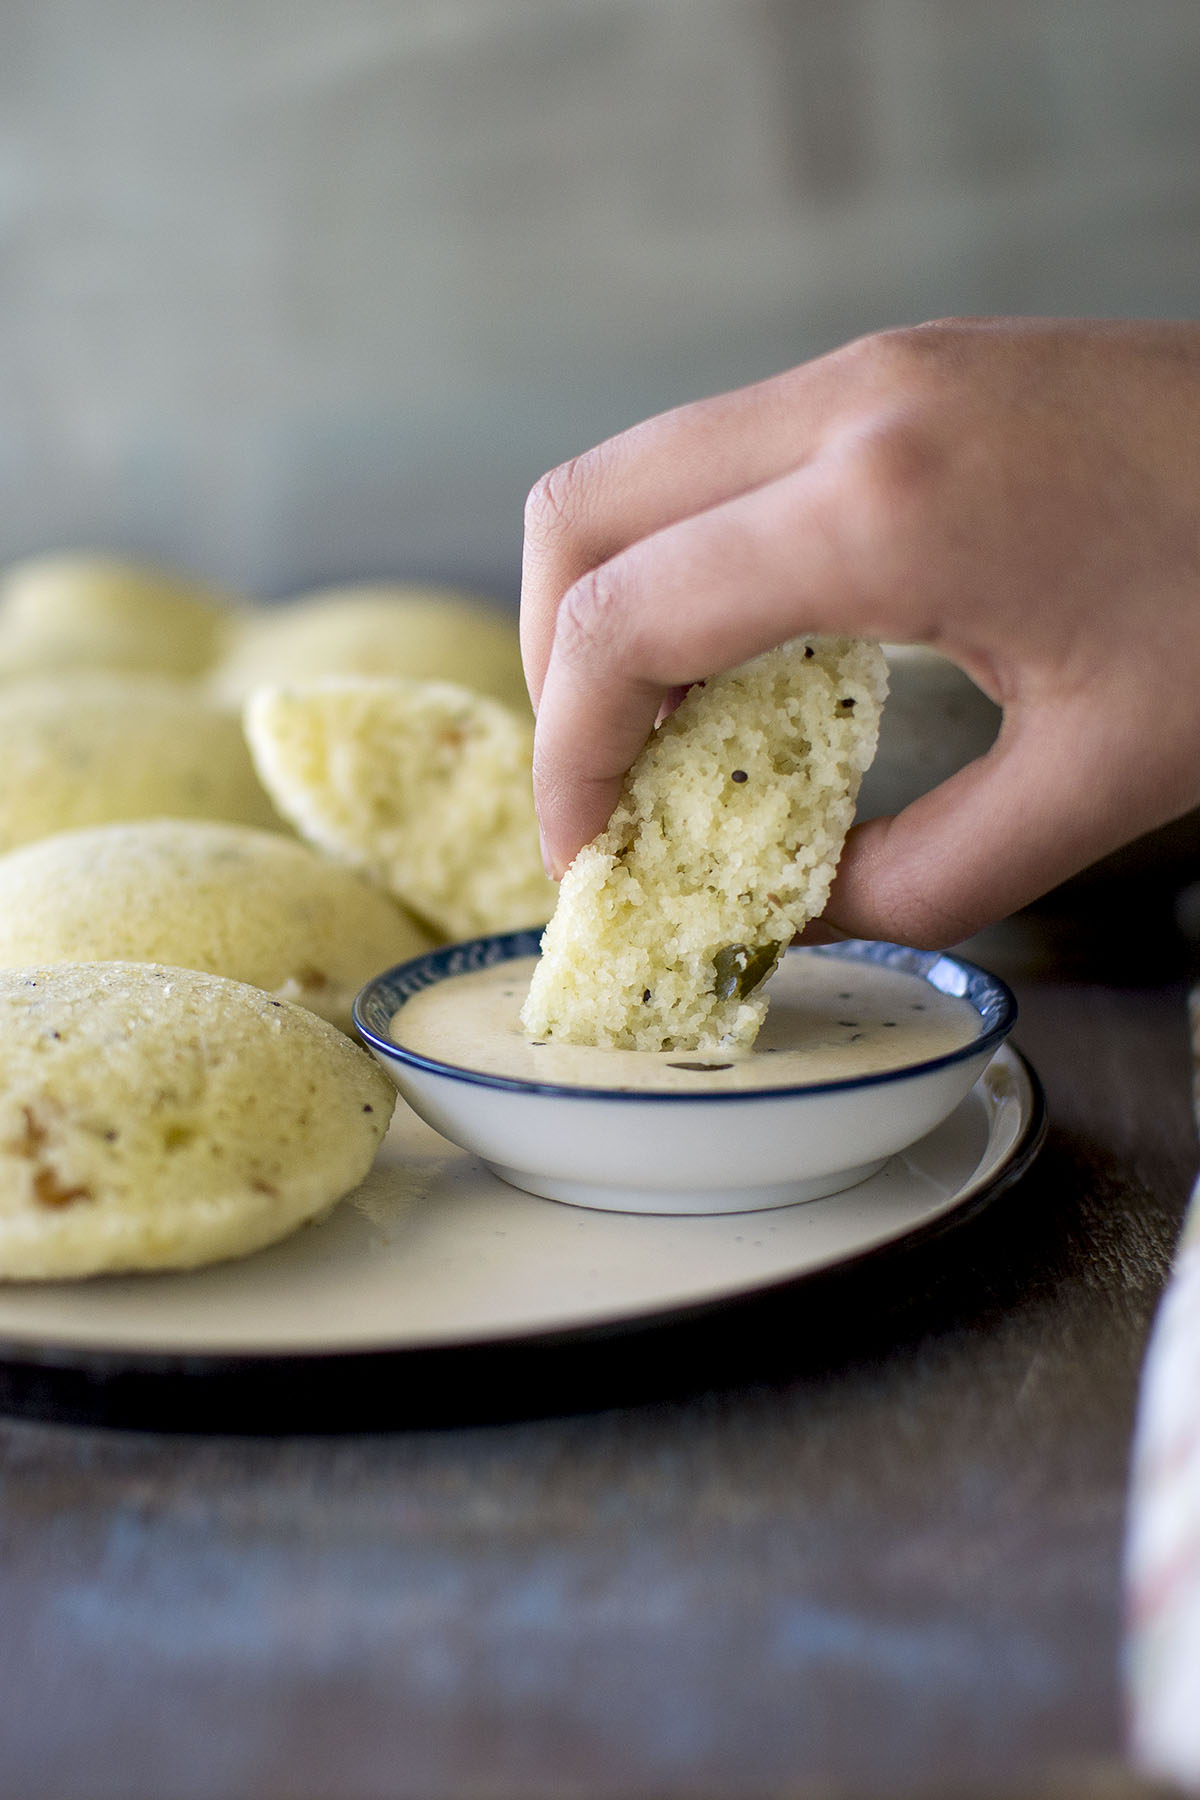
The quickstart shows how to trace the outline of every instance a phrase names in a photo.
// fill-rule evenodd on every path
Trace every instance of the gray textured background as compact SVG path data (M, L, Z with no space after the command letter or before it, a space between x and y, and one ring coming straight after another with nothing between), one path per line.
M0 560L57 545L104 544L167 558L266 595L342 576L433 574L516 594L523 493L545 467L655 409L764 375L871 327L965 310L1200 315L1200 7L1195 0L295 0L4 0L0 20Z

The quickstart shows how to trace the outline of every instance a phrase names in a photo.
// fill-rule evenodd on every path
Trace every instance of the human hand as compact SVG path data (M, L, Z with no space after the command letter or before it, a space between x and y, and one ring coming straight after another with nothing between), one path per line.
M656 417L545 476L528 501L521 623L526 672L537 715L534 781L548 864L556 875L608 820L624 774L675 690L804 632L928 644L954 660L1004 709L994 748L895 816L853 829L824 919L848 934L943 946L1018 908L1123 843L1200 803L1200 325L1094 321L966 320L877 334L754 386Z

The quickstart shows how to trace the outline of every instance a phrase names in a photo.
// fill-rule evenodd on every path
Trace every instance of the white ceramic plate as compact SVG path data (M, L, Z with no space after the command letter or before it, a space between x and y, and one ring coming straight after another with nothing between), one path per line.
M322 1222L251 1258L195 1272L0 1287L0 1357L69 1364L72 1356L269 1359L462 1347L660 1318L822 1271L952 1220L981 1204L1029 1165L1044 1131L1044 1110L1038 1080L1013 1049L1004 1046L949 1119L873 1177L846 1193L761 1213L681 1218L593 1211L531 1196L507 1186L402 1106L368 1180Z

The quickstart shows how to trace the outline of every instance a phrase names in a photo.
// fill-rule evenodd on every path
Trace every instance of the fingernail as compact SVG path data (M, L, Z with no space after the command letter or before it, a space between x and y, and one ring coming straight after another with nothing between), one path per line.
M539 842L542 861L545 872L552 881L558 879L558 875L547 846L545 836L539 823Z

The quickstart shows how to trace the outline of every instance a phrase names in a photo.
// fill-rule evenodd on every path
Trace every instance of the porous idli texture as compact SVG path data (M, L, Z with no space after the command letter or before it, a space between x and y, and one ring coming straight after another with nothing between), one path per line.
M887 669L878 645L848 638L799 638L694 687L655 732L631 769L607 829L577 856L563 878L521 1019L532 1037L630 1049L695 1050L751 1044L766 1012L766 981L793 935L823 910L853 813L859 782L875 751Z
M532 723L499 702L456 684L398 679L347 678L257 690L246 703L245 729L261 779L278 809L310 843L368 873L441 936L452 939L543 924L553 909L556 890L543 871L532 793Z

